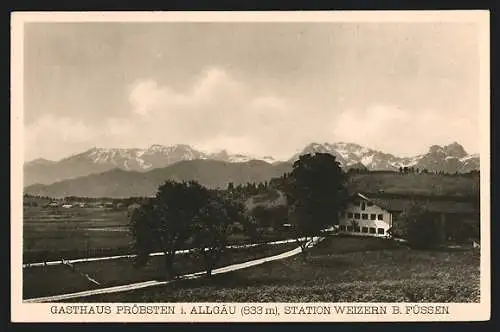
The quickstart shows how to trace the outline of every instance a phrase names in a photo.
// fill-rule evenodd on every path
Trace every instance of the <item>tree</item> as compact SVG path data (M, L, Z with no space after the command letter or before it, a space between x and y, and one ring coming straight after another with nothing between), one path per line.
M259 228L257 223L255 219L251 216L250 215L247 222L243 225L244 227L244 233L251 239L252 243L257 243L261 241L262 239L262 230Z
M285 229L283 229L283 224L288 224L288 206L284 205L281 205L273 207L270 208L271 218L271 226L275 231L276 232L281 232Z
M168 181L159 187L156 197L150 202L144 205L133 213L131 222L132 230L135 240L136 249L138 253L138 264L147 262L150 253L154 250L161 250L164 254L165 271L167 279L175 277L174 264L175 253L182 246L191 235L191 227L195 219L208 202L209 198L209 191L194 181L180 183L171 181Z
M335 156L325 153L317 153L313 155L309 154L303 155L293 164L293 169L289 176L289 182L286 189L287 200L290 206L290 221L293 225L296 233L296 237L302 249L304 260L307 260L307 244L315 236L320 235L321 231L329 226L338 224L338 220L339 212L345 203L346 193L345 185L347 177L336 160Z
M155 230L157 227L157 218L156 213L157 213L155 205L153 201L149 201L137 206L131 211L130 220L131 231L135 241L134 246L137 255L135 261L136 266L141 266L147 263L149 258L149 254L160 247L158 239L155 235Z
M415 248L429 248L435 246L440 241L439 230L436 219L424 206L413 203L402 213L400 229L402 237L406 239L409 245Z
M197 252L203 259L207 276L211 276L213 270L219 260L226 249L228 236L230 232L230 225L235 222L241 221L243 214L244 207L235 201L216 192L212 192L208 202L200 211L196 218L196 221L193 228L194 234L194 243Z
M258 227L262 228L266 228L270 227L272 222L271 217L271 210L262 205L258 205L253 208L250 213L256 222Z

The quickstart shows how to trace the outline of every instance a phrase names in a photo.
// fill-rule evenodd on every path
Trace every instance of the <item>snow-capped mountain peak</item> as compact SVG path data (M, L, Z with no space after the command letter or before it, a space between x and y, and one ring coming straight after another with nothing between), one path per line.
M467 155L459 159L461 162L465 162L472 159L477 158L479 158L479 154L470 154L472 155Z
M290 161L298 159L300 155L311 153L329 153L336 156L338 162L344 167L348 167L361 164L372 170L397 170L401 167L412 167L434 171L439 171L443 170L447 172L463 171L466 172L479 167L479 155L468 155L462 146L455 142L444 146L434 145L430 147L428 153L411 157L397 157L393 155L365 147L355 143L341 142L331 144L329 143L320 144L316 143L311 143L298 153L293 156Z
M249 155L239 154L233 154L223 150L213 153L208 153L197 150L186 144L177 144L169 146L154 144L146 148L102 148L94 147L82 153L64 159L60 162L67 163L73 163L78 161L84 163L88 163L100 165L108 165L126 170L143 171L155 168L161 168L182 161L204 159L210 159L234 163L247 162L255 159L265 161L269 163L275 162L274 158L270 157L257 157ZM37 162L38 161L32 161L26 165Z
M237 163L248 162L252 160L260 160L264 161L268 163L273 163L277 161L274 158L270 156L259 157L245 154L235 153L237 154L230 153L226 150L219 150L218 152L214 152L207 155L207 158L216 160L229 162L233 163Z

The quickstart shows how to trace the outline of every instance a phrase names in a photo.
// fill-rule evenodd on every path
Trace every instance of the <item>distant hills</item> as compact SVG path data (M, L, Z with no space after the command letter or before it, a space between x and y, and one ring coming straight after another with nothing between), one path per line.
M213 160L192 160L188 161L182 161L166 167L145 172L131 171L126 171L118 168L98 174L94 174L73 179L64 180L50 185L37 184L25 187L25 193L35 195L55 197L70 196L101 197L126 197L155 195L158 185L167 180L183 181L188 180L195 180L204 185L211 188L226 187L231 181L235 185L251 182L263 182L275 177L278 177L291 170L292 165L286 162L271 164L257 160L235 163Z
M168 147L155 144L147 149L104 149L94 148L82 153L57 161L38 159L24 164L25 193L52 196L67 196L71 195L96 197L101 196L117 197L140 196L154 193L159 183L168 179L177 180L196 180L209 187L225 187L230 182L237 184L249 182L262 182L291 171L293 162L302 154L322 152L334 154L342 166L348 169L365 167L370 170L397 170L401 167L411 167L446 173L465 172L479 169L479 156L468 154L458 142L445 146L430 146L428 153L410 158L404 158L363 147L357 144L340 142L332 144L326 143L322 144L312 143L286 161L277 161L271 157L258 158L244 155L229 154L224 150L218 153L210 154L198 151L187 145L176 145Z
M230 154L224 150L214 153L205 153L194 149L188 145L178 144L173 146L153 145L146 149L132 148L128 149L120 148L93 148L84 152L68 157L56 162L44 159L37 159L24 164L24 182L25 186L33 184L48 184L64 180L103 172L114 169L119 169L129 171L147 172L153 169L163 168L181 161L200 160L213 160L234 163L247 162L251 160L261 160L270 163L276 162L272 157L255 157L238 154Z

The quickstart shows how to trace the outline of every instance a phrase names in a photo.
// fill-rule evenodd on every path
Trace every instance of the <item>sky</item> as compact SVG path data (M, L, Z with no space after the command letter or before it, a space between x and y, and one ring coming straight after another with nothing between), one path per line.
M432 144L444 145L457 141L470 153L479 153L479 63L477 26L466 23L226 23L218 22L120 23L87 22L83 23L26 23L24 42L24 156L26 160L41 158L57 160L93 147L112 148L146 148L153 144L187 144L208 152L225 149L231 152L286 159L312 142L351 142L400 156L410 156L426 152Z

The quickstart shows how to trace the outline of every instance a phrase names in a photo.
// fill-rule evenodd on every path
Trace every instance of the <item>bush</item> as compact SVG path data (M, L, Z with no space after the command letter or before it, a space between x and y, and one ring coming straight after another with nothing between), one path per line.
M400 234L407 240L409 245L414 248L421 248L421 249L434 247L438 245L441 239L439 225L435 215L431 214L425 207L413 204L402 214L402 223L399 230Z

